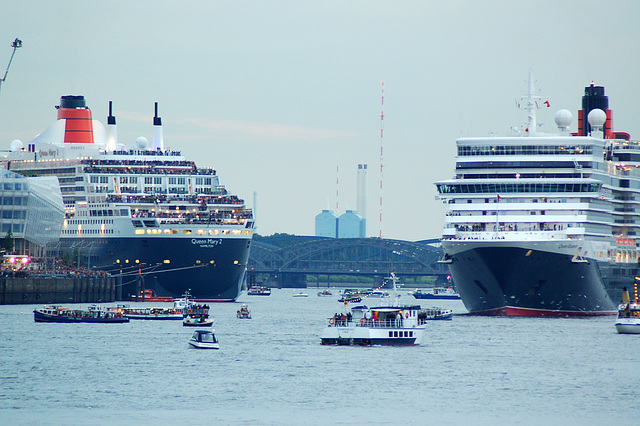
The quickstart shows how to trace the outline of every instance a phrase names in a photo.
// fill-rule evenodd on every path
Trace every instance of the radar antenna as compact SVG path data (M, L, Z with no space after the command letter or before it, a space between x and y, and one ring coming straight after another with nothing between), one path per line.
M16 38L13 42L11 46L13 47L13 51L8 64L4 75L2 79L0 79L0 90L1 88L1 84L5 81L13 58L17 49L21 47L22 47L22 42L20 39Z

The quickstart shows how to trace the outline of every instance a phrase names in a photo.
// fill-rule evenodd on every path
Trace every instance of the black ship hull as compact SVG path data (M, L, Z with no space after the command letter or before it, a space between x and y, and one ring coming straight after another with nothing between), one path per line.
M74 258L79 255L81 261L93 269L105 270L116 276L122 273L122 291L118 293L120 300L129 300L142 290L152 288L160 296L180 297L188 290L197 301L234 301L240 294L250 250L251 239L227 238L164 238L159 236L152 238L115 238L75 239L66 238L61 240L60 251Z
M457 289L466 307L472 314L529 316L608 315L616 313L615 295L623 282L614 281L605 275L611 272L610 264L583 259L577 260L566 254L535 250L519 247L493 247L485 245L480 245L448 255L451 259L450 270Z

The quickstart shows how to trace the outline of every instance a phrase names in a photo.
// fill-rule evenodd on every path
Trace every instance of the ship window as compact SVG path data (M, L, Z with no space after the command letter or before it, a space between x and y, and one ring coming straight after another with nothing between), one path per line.
M393 337L393 332L391 331L389 331L389 337Z
M217 230L211 230L208 232L212 235L217 235L219 234L219 230L215 229Z
M135 232L135 234L143 234L145 233L144 229L136 229Z
M207 233L207 231L205 230L198 230L195 232L199 235L203 235Z
M191 234L192 234L192 231L190 230L183 230L182 233L184 234L188 234L186 235Z
M409 337L413 337L413 331L409 331Z

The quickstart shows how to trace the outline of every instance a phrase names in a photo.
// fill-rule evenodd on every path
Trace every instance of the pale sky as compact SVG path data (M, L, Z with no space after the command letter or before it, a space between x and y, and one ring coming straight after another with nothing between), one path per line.
M456 137L502 135L526 123L526 111L516 109L515 101L526 93L528 72L533 71L538 92L552 107L538 112L542 130L554 131L554 112L565 107L574 114L573 132L585 87L592 81L605 87L613 112L614 130L629 132L634 140L640 137L640 78L640 1L543 0L531 1L376 1L62 1L0 1L0 78L4 73L16 36L23 41L0 92L0 149L9 149L11 140L29 141L55 121L60 95L84 95L95 119L106 122L109 100L113 100L120 143L132 144L139 135L152 139L153 105L157 100L164 127L165 146L179 151L202 167L214 167L229 190L254 205L254 191L259 234L268 235L279 232L313 236L316 215L328 207L340 215L347 209L356 209L356 165L367 163L367 235L379 236L381 80L384 84L384 159L382 236L413 241L440 237L446 207L436 199L435 181L454 177Z

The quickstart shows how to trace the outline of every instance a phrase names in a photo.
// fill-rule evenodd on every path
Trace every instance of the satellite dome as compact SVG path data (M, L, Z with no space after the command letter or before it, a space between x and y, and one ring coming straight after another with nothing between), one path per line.
M588 113L588 121L591 126L595 127L599 127L603 126L606 120L606 114L603 110L599 109L594 109Z
M562 129L566 129L567 128L571 125L573 118L572 114L569 110L565 109L560 109L555 115L555 121L558 127Z
M147 138L142 136L136 139L136 147L139 149L144 150L148 148L149 142Z
M23 141L16 139L10 142L10 148L12 152L16 152L22 150L24 147Z

